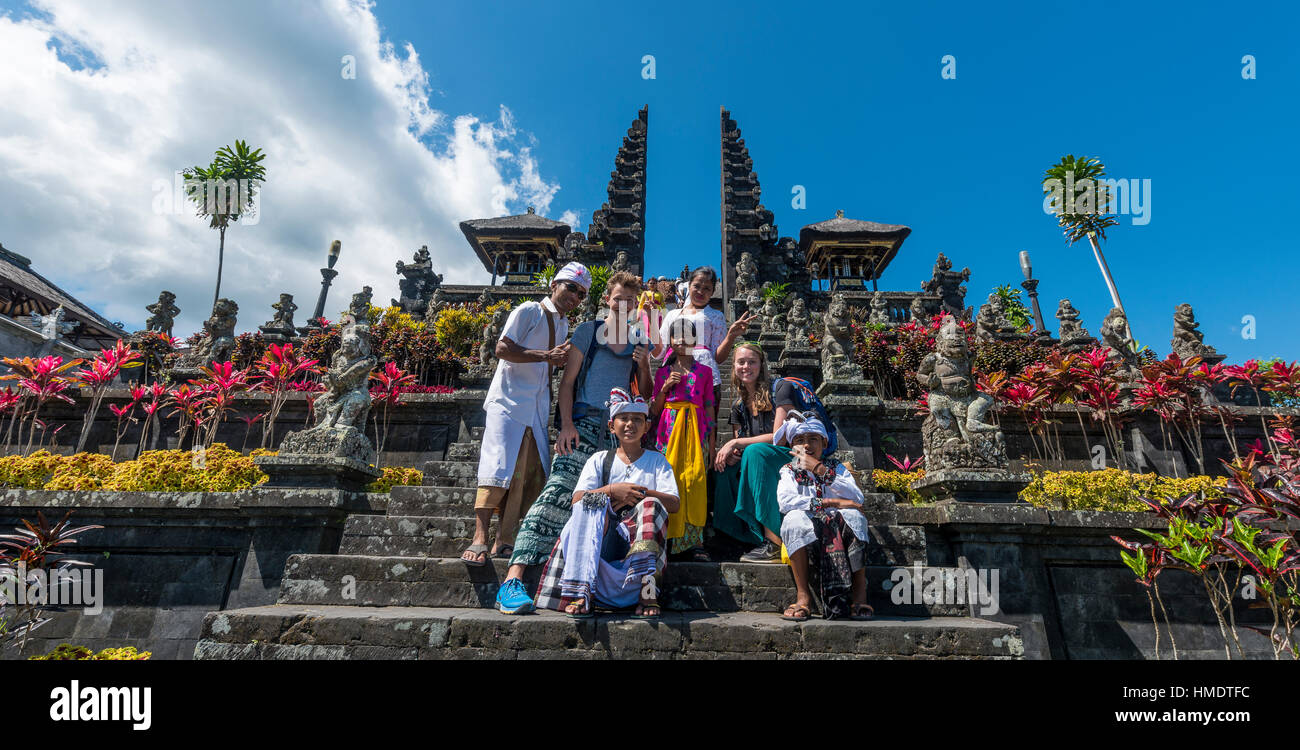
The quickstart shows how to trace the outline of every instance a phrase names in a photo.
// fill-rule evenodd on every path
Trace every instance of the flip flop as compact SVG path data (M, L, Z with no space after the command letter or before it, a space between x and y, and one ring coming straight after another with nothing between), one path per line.
M789 621L800 622L807 621L811 615L811 611L808 607L801 605L793 604L786 608L785 613L782 614L781 619ZM794 614L785 614L792 612Z
M510 559L512 556L514 547L511 545L505 545L496 553L492 555L492 558L497 559Z
M660 619L662 612L662 608L657 602L652 604L641 602L637 605L643 612L639 614L635 613L631 615L631 619L644 620L656 620ZM653 615L645 614L645 610L652 608L656 610L656 614Z
M865 621L874 619L874 610L870 605L864 604L852 606L850 612L850 619L857 621Z
M568 607L576 603L576 599L565 603L561 611L566 617L576 620L588 620L594 618L594 613L589 607L589 603L583 598L583 607L588 607L585 612L581 611L577 613L571 613L567 611Z
M468 566L477 567L482 567L488 565L487 555L489 547L485 544L471 544L464 550L460 559ZM466 553L472 553L475 555L482 554L484 559L480 560L473 560L465 557Z

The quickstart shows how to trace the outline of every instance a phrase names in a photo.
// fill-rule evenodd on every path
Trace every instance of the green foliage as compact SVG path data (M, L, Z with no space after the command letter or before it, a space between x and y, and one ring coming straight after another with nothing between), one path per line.
M549 290L552 283L559 270L558 266L553 262L549 262L543 270L534 274L532 278L534 285Z
M771 284L766 286L762 289L761 294L764 301L772 299L779 303L784 301L789 295L789 291L790 283Z
M113 648L105 648L97 653L86 647L63 643L47 654L30 656L28 660L150 660L153 652L138 652L135 647Z
M1004 304L1008 321L1018 329L1023 329L1032 325L1031 313L1024 303L1021 298L1022 290L1012 288L1011 284L1004 284L996 287L994 293L1000 297Z
M197 215L211 219L211 228L223 228L231 222L237 222L244 213L251 213L255 206L254 199L258 185L266 178L266 169L261 162L267 157L260 149L250 150L246 142L237 139L233 149L228 145L218 149L209 167L195 166L183 171L186 181L187 197L196 205ZM244 193L228 189L225 184L230 181L245 181Z
M1042 181L1045 194L1052 196L1049 202L1069 242L1073 243L1092 234L1104 240L1106 228L1119 224L1110 214L1112 196L1108 186L1099 181L1105 176L1105 168L1098 158L1084 156L1077 159L1072 155L1067 155L1047 170ZM1068 185L1073 185L1073 195L1066 195Z
M598 317L602 306L607 284L613 273L611 267L607 265L590 266L589 271L592 278L592 284L588 291L586 302Z

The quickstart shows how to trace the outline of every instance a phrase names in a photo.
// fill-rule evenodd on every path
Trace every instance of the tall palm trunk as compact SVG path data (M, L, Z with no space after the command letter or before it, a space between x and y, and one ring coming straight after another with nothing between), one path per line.
M215 308L219 299L219 293L223 266L224 258L224 236L226 229L225 225L219 228L220 239L219 250L219 260L216 288L214 296L213 308Z
M1102 252L1097 241L1095 233L1089 231L1088 238L1099 266L1106 282L1111 296L1114 307L1119 308L1127 320L1127 315L1120 300L1117 289Z

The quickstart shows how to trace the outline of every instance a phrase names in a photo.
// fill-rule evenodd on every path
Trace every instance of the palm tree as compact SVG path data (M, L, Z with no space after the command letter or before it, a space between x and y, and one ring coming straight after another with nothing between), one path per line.
M1105 175L1105 168L1099 159L1085 156L1077 159L1072 155L1067 155L1047 170L1042 182L1045 193L1051 196L1049 203L1056 215L1070 245L1087 236L1108 287L1114 306L1125 312L1116 286L1098 242L1098 238L1104 240L1106 228L1117 225L1118 221L1110 214L1111 193L1109 186L1100 181Z
M245 141L236 140L234 149L227 145L217 151L209 167L196 166L183 171L186 181L187 196L197 205L197 215L210 219L210 227L219 230L220 236L218 269L213 307L219 299L221 278L224 259L224 237L229 224L237 221L246 213L251 214L255 209L254 199L258 186L265 180L266 168L260 164L265 157L260 148L250 151Z

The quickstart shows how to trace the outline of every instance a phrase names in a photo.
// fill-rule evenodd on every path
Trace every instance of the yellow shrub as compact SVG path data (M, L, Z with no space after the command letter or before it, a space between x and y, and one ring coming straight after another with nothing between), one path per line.
M889 471L875 468L873 475L878 490L891 492L901 501L909 502L913 505L920 505L924 502L920 495L910 486L912 482L925 476L924 468L913 472Z
M1035 474L1033 482L1020 493L1020 499L1040 507L1074 510L1145 511L1147 507L1138 499L1143 496L1163 500L1180 497L1193 492L1206 491L1226 485L1226 477L1195 476L1186 478L1161 477L1153 473L1139 474L1114 468L1095 471L1070 471L1048 472Z
M146 651L139 653L135 647L113 648L106 648L97 653L86 647L64 643L47 654L30 656L28 660L149 660L153 653Z
M371 492L388 493L394 486L405 485L422 485L423 473L418 469L403 467L384 467L382 476L367 486L366 491Z
M138 459L115 464L105 455L83 453L70 456L60 456L41 451L26 457L12 456L0 458L0 484L7 488L59 490L162 491L231 491L248 488L266 481L267 475L253 465L253 457L274 452L257 449L251 455L245 456L218 442L206 451L202 468L196 467L194 453L184 450L145 451Z

